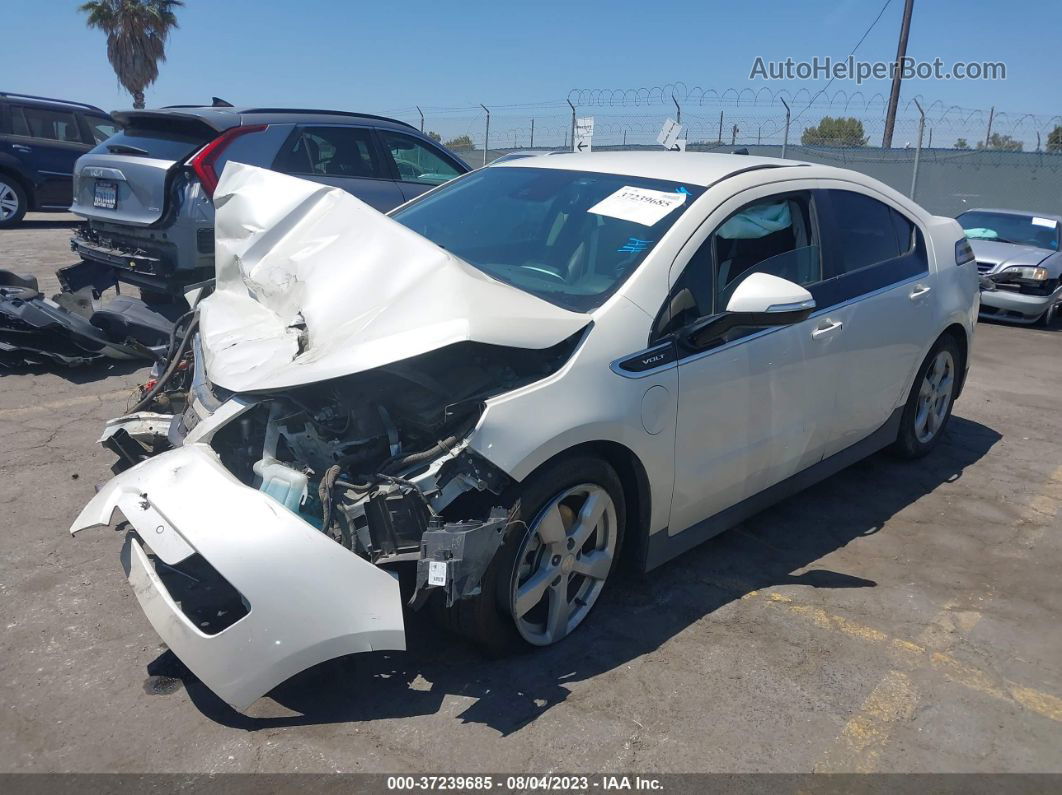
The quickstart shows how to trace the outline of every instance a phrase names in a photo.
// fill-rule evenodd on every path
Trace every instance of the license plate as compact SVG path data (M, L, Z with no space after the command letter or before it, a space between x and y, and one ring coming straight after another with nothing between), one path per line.
M96 181L93 203L94 207L105 209L116 209L117 201L117 184L113 182Z

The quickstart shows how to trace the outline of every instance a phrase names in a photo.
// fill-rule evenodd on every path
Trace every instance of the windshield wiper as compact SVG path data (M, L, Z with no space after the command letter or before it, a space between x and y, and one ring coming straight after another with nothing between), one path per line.
M110 153L148 156L150 153L146 150L141 148L123 144L115 144L113 145L108 145L107 148Z

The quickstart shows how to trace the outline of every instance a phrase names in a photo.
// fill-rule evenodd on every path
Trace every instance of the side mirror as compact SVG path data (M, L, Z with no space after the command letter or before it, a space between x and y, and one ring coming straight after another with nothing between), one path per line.
M815 308L816 304L810 293L800 285L767 273L757 272L750 275L738 285L728 302L725 312L705 318L695 323L680 334L680 341L684 346L696 349L708 347L722 339L728 332L736 328L757 328L790 325L805 320Z

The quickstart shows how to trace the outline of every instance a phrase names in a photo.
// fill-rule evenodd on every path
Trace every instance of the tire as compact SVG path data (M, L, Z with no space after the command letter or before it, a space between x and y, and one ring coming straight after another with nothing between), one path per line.
M927 454L940 442L951 416L956 392L964 363L956 342L949 336L944 336L935 344L918 370L903 412L897 438L891 448L892 452L902 458L911 459L919 458Z
M549 463L518 486L509 501L514 511L507 535L483 579L481 596L459 601L447 609L437 602L435 609L442 624L494 654L505 654L535 646L551 645L569 635L585 620L617 566L626 523L622 485L614 469L602 459L580 456ZM576 516L592 498L601 509L598 520L581 546L575 547ZM547 581L538 600L527 610L529 595L522 606L515 599L516 589L522 587L526 595L535 589L526 587ZM554 610L561 588L556 581L562 578L567 586L569 619L561 625L562 610ZM540 534L547 528L550 534L565 533L551 544L545 544ZM593 571L593 578L583 571Z
M5 174L0 174L0 228L7 228L17 225L23 218L28 208L28 202L27 195L18 181Z

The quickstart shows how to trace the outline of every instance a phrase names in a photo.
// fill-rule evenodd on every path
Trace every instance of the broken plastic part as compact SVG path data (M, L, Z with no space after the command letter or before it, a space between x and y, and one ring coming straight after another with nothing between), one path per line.
M417 565L417 587L410 604L415 608L422 606L428 595L428 588L444 587L446 606L451 607L455 601L479 595L481 591L482 581L488 567L502 544L509 517L504 509L495 507L487 519L480 521L468 520L443 524L437 521L424 532L421 544L421 557Z

